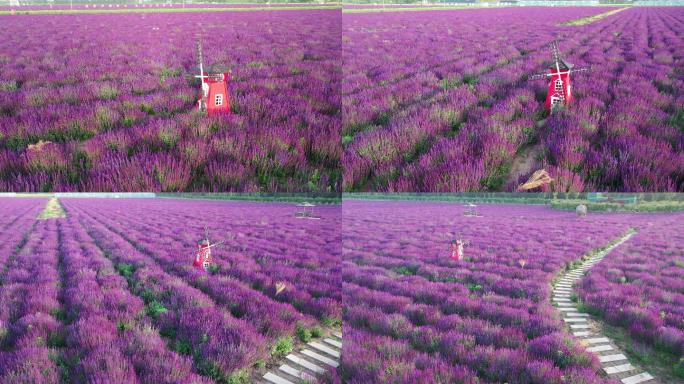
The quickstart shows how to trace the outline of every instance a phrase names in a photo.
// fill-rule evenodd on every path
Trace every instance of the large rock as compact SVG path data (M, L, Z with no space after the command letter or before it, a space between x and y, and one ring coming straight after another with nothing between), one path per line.
M587 215L587 209L586 205L581 204L576 207L576 212L578 216L583 217Z

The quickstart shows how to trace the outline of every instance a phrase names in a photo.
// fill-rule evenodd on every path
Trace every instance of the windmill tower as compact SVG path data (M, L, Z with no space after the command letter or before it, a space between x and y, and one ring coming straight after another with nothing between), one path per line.
M315 215L314 210L315 205L307 202L305 202L296 205L298 208L297 212L295 212L295 218L304 219L309 219L318 220L321 218Z
M548 91L546 101L546 108L550 113L562 106L568 106L573 99L571 80L571 73L587 72L591 69L587 67L583 68L575 68L574 65L561 58L555 42L551 44L552 55L553 53L554 66L550 69L548 73L534 75L529 78L530 80L545 79L549 79Z
M459 261L463 259L464 255L464 247L469 245L468 241L463 240L460 236L456 239L452 240L451 245L451 251L450 258L455 261Z
M197 41L200 75L194 76L201 79L201 89L199 98L197 103L199 111L206 111L208 115L219 113L230 113L230 103L228 91L229 72L208 74L210 73L205 74L203 64L203 59L201 42Z
M205 226L205 238L197 242L198 247L193 264L193 268L201 269L205 271L209 271L209 269L213 264L213 259L211 253L211 248L222 244L224 242L215 243L211 243L208 237L208 231Z

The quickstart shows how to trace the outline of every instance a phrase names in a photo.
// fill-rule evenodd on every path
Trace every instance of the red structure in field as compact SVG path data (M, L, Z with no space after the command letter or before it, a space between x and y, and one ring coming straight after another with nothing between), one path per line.
M209 241L207 233L205 229L205 239L198 241L198 249L195 255L195 258L193 263L193 267L207 271L213 264L213 259L211 253L211 248L218 245L222 244L224 242L215 243L213 244Z
M202 51L200 42L197 43L199 59L200 75L194 77L201 78L201 89L197 107L201 111L206 111L208 115L220 113L230 113L230 104L228 90L228 83L230 75L229 72L209 74L204 74Z
M558 107L563 106L567 106L572 102L573 98L570 73L585 72L590 68L574 68L574 65L560 58L556 44L554 42L551 46L554 59L554 67L550 69L548 73L531 76L530 79L549 79L548 91L546 101L546 107L549 112L553 112Z
M459 261L463 259L464 255L464 246L468 244L467 243L460 239L456 239L458 240L453 240L451 244L451 259L455 261Z

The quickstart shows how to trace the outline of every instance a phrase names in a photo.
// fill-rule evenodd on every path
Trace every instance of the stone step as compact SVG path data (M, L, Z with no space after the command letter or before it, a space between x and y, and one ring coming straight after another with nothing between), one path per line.
M262 377L266 380L271 383L276 384L296 384L291 381L286 379L285 379L270 372L268 372Z
M566 312L565 314L566 316L583 317L587 317L587 319L590 315L585 313L573 312Z
M599 361L602 363L618 361L627 360L625 356L622 354L612 354L614 355L609 355L599 356Z
M636 384L648 381L653 379L653 375L652 377L648 372L645 372L640 374L628 377L621 380L622 384Z
M571 302L555 302L554 304L559 307L572 307L574 311L575 309L576 311L575 304Z
M279 367L279 371L280 370L294 377L296 377L303 380L314 381L315 377L301 370L292 367L286 364L284 364Z
M587 319L586 318L576 317L566 317L562 319L566 322L577 323L586 323L587 321Z
M340 358L340 352L317 342L309 342L308 345L319 351L326 353L337 358Z
M631 371L631 370L635 370L635 367L628 363L626 364L619 365L608 367L603 368L607 375L608 374L614 374Z
M582 340L590 344L603 343L608 343L610 340L608 338L604 337L601 337L597 338L593 338Z
M321 374L325 373L325 369L317 365L312 363L309 361L299 357L292 354L288 355L286 358L296 364L313 372Z
M572 306L571 307L567 308L569 307L561 308L556 308L560 311L569 312L574 312L578 310Z
M336 340L334 340L330 338L325 338L323 341L326 343L336 347L339 349L343 348L342 347L342 343Z
M588 329L591 327L587 324L570 324L570 328L573 329Z
M592 352L599 352L610 351L614 349L611 345L606 345L608 344L604 345L600 345L592 347L587 348L587 351Z
M578 332L573 332L573 335L577 337L585 337L590 335L592 333L588 331L576 331Z
M322 363L335 367L339 366L339 363L334 360L307 349L305 349L300 352L305 355Z
M553 300L553 301L566 302L570 302L570 299L568 298L558 298L554 297Z
M332 332L332 336L333 335L338 338L341 339L342 339L342 333L340 332Z

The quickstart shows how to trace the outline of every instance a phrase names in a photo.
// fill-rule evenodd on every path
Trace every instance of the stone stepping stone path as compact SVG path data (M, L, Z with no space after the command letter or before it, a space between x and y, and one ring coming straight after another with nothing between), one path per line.
M610 378L616 379L625 384L637 384L641 383L654 384L659 383L652 375L630 364L627 358L611 340L600 332L597 322L588 314L578 312L577 304L571 300L572 285L583 277L585 272L595 264L599 262L612 250L630 238L634 233L629 233L612 246L586 260L578 267L563 274L558 282L554 285L552 302L561 315L564 321L574 336L578 338L587 351L597 355L604 371Z
M273 369L265 374L263 378L262 384L292 384L315 383L319 377L330 369L338 367L341 355L342 345L342 336L341 332L333 331L328 335L311 341L302 349L298 352L294 352L286 356L279 367Z

